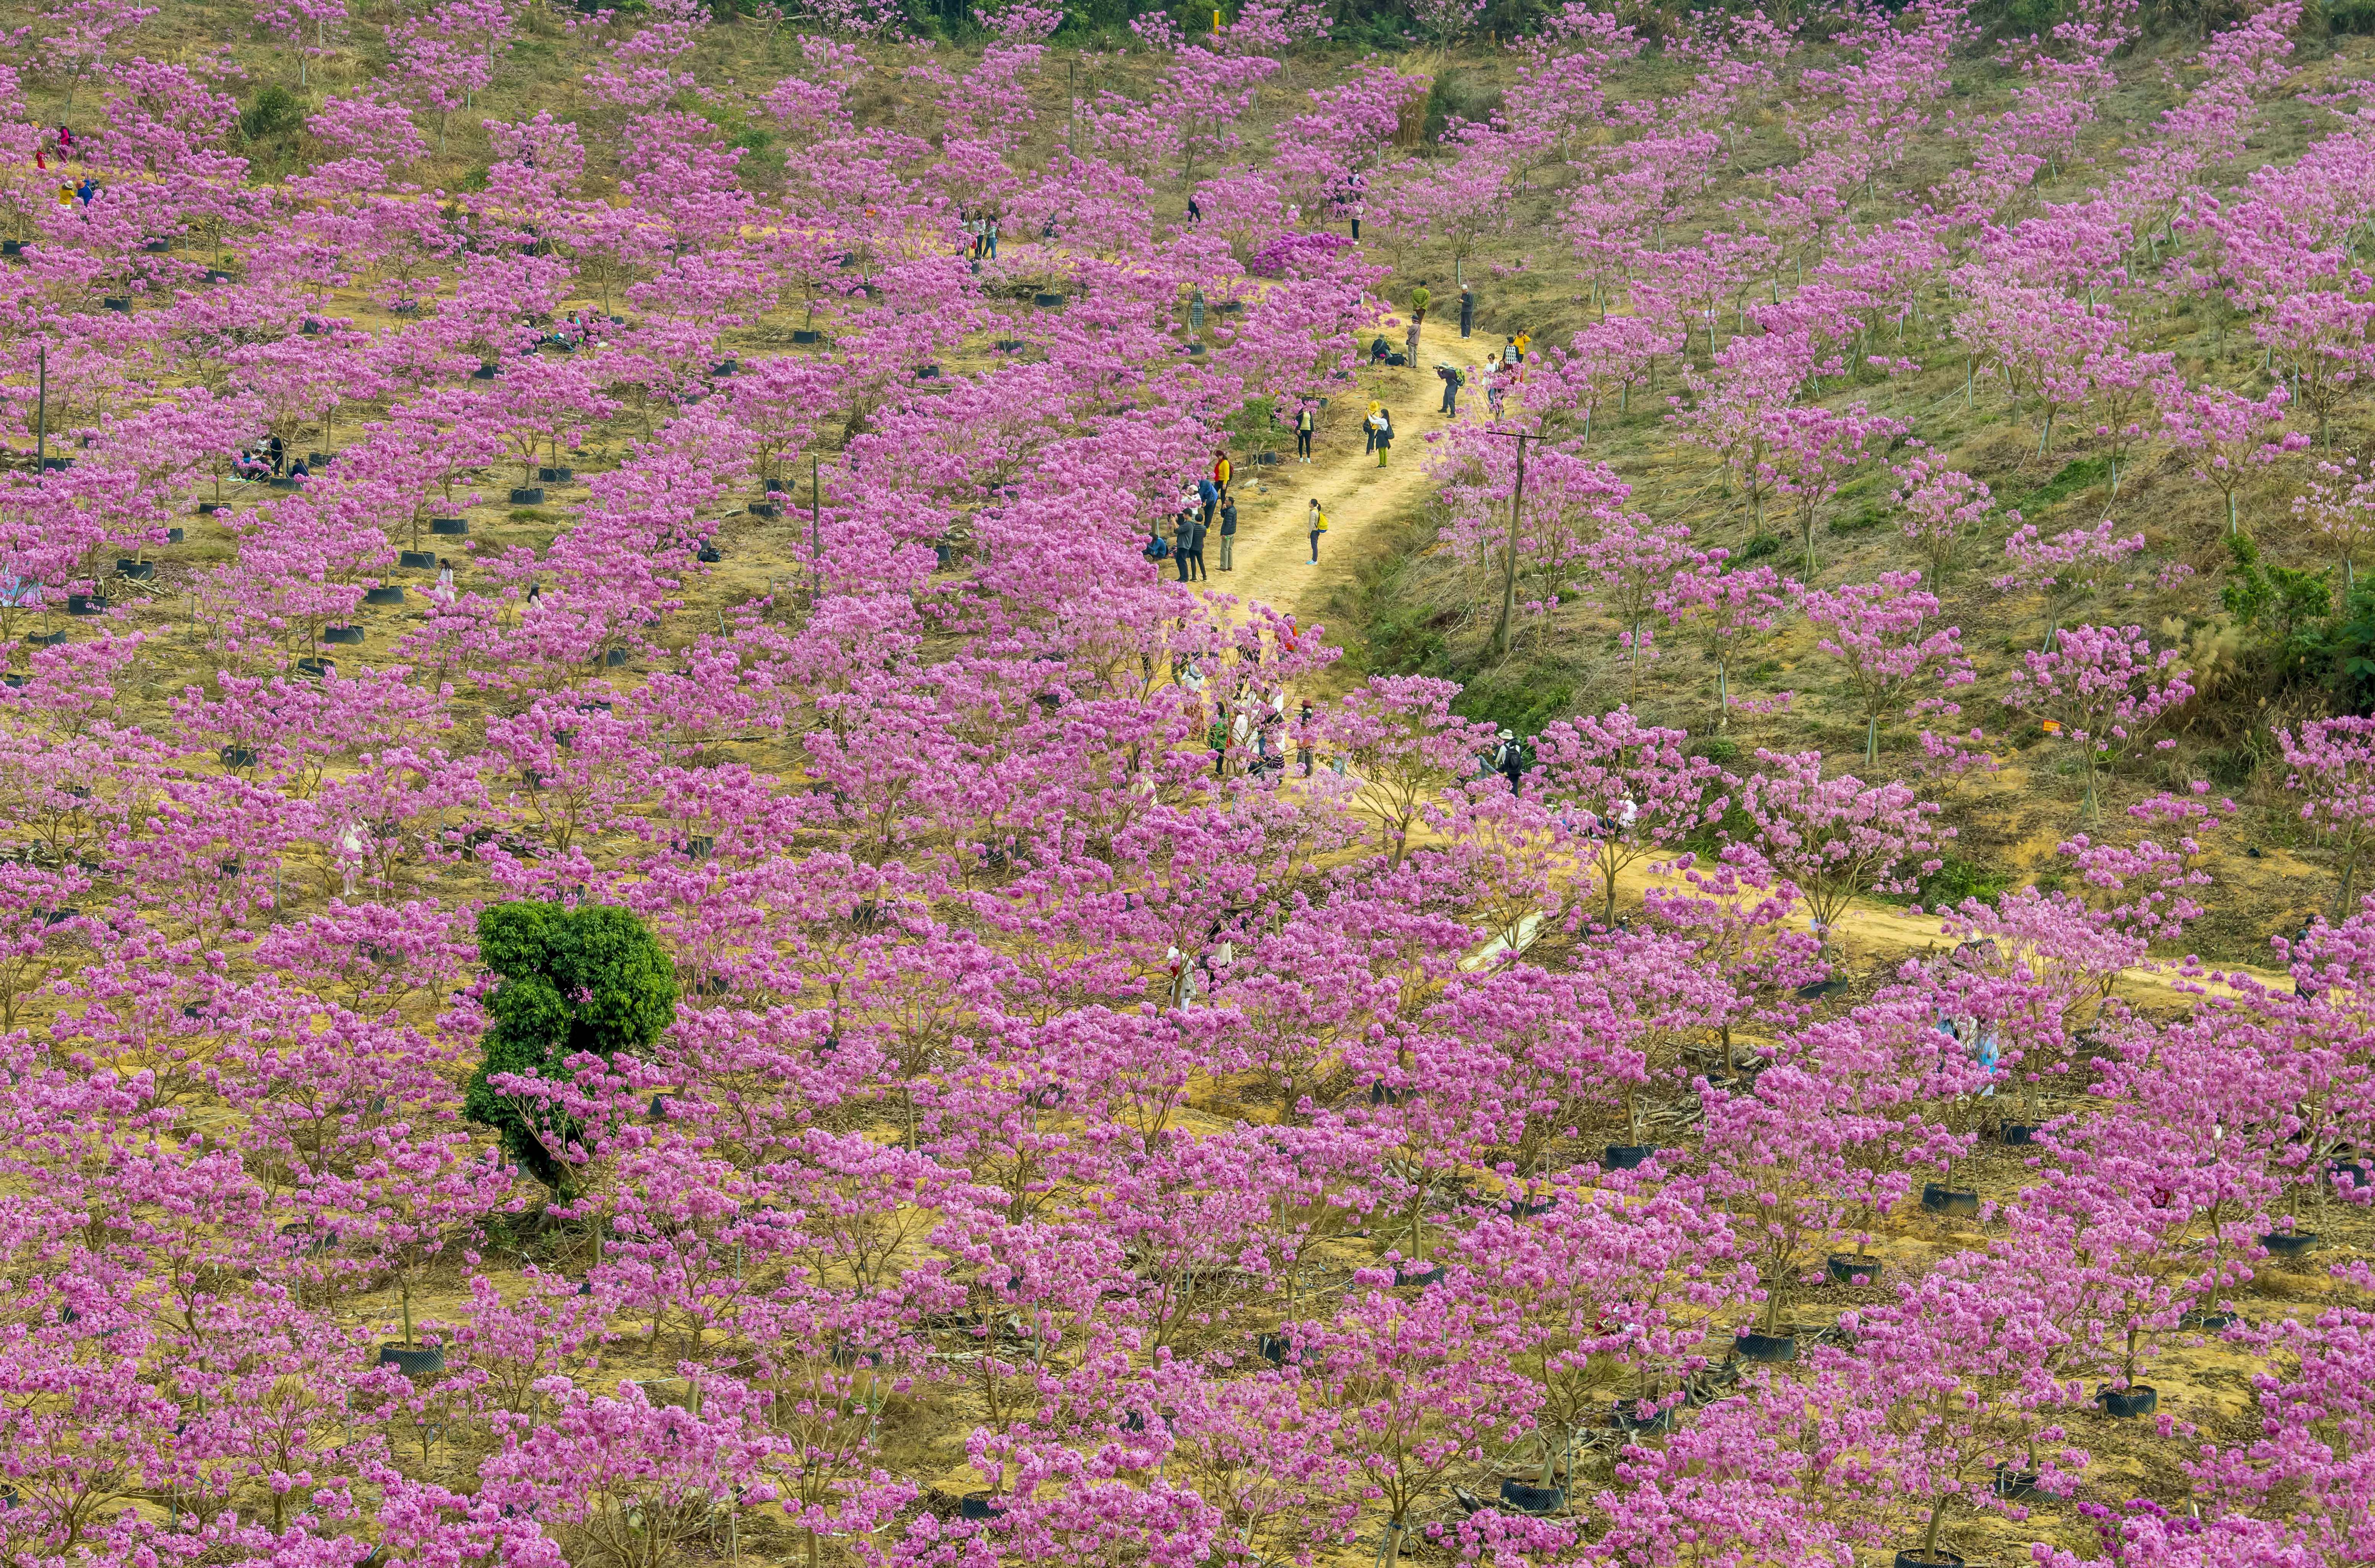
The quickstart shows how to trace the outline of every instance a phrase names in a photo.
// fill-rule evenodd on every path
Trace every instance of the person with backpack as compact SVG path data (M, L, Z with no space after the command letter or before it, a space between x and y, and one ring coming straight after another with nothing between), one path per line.
M1306 466L1311 462L1312 439L1315 431L1315 420L1313 409L1306 404L1298 412L1295 424L1298 460Z
M1328 517L1317 498L1312 498L1309 501L1306 523L1311 552L1309 564L1317 565L1320 536L1328 531L1329 525Z
M1437 364L1436 372L1444 386L1440 412L1447 417L1457 417L1456 396L1459 391L1465 383L1465 380L1457 368L1447 363Z
M1376 437L1376 448L1377 458L1377 466L1383 467L1387 466L1394 433L1389 412L1381 407L1373 418L1377 427Z
M1507 339L1503 349L1499 355L1505 370L1514 370L1520 361L1521 356L1515 336L1510 334Z
M1233 553L1234 538L1237 530L1238 521L1236 505L1233 498L1224 501L1220 512L1220 570L1229 572L1234 570Z

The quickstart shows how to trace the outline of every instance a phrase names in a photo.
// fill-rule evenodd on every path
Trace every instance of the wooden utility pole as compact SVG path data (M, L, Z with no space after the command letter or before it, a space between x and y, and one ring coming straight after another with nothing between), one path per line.
M37 477L45 467L46 408L46 348L37 348L38 383L37 410L37 454L36 470Z

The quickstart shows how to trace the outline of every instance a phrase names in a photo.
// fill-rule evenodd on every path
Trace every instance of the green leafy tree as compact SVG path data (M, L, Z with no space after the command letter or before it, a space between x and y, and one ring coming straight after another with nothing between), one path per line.
M627 909L602 905L570 907L552 902L514 902L487 907L476 925L482 961L502 979L486 1002L490 1021L482 1042L482 1062L466 1085L466 1112L471 1119L498 1129L507 1148L538 1179L558 1191L566 1189L570 1167L555 1155L579 1134L576 1121L556 1106L502 1091L490 1082L490 1076L521 1074L563 1084L570 1079L569 1059L589 1054L606 1061L648 1046L673 1021L679 990L672 961L643 922Z
M2222 605L2237 622L2252 633L2267 663L2273 685L2283 686L2301 678L2323 650L2323 623L2332 612L2330 569L2306 570L2263 563L2255 542L2247 535L2235 535L2227 541L2234 566L2222 592Z

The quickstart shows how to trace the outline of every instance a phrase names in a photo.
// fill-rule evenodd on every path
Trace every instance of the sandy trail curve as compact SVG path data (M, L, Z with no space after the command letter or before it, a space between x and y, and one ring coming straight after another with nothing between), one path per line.
M1279 465L1265 468L1240 462L1235 487L1240 513L1233 572L1222 572L1217 534L1208 538L1205 553L1210 580L1198 586L1205 594L1227 594L1292 612L1299 624L1307 624L1334 587L1351 581L1375 525L1420 503L1434 489L1424 468L1427 434L1453 422L1438 412L1443 389L1433 367L1447 360L1465 371L1504 342L1502 335L1459 336L1455 296L1448 321L1431 315L1423 329L1418 362L1414 367L1364 370L1323 415L1311 464L1299 464L1289 446ZM1396 436L1386 468L1364 450L1363 422L1370 398L1380 400L1392 415ZM1320 565L1312 567L1305 522L1308 501L1316 496L1329 515L1331 528L1320 540ZM1462 419L1482 412L1483 393L1473 379L1459 396ZM1401 329L1378 328L1397 347L1403 341Z

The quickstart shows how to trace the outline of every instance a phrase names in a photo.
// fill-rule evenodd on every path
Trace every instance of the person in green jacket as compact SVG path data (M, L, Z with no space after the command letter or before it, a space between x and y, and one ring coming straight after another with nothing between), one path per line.
M1422 281L1414 289L1412 298L1412 309L1415 324L1422 324L1431 302L1432 295L1426 285Z

